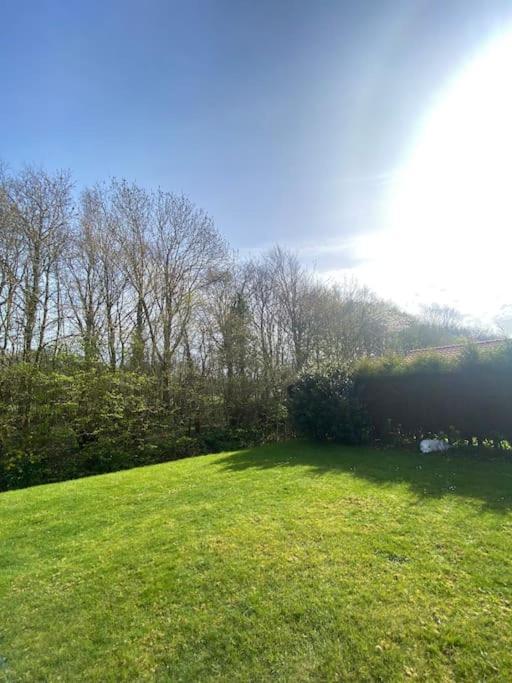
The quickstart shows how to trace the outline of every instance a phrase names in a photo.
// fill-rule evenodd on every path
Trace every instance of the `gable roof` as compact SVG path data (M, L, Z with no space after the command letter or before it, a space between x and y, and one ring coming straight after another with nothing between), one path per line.
M434 347L428 347L410 350L406 353L406 357L410 358L428 354L438 354L447 357L455 357L461 354L468 347L468 343L460 343L462 344L457 344ZM480 350L493 350L501 348L510 340L506 338L497 339L471 342L470 341L469 346L478 348Z

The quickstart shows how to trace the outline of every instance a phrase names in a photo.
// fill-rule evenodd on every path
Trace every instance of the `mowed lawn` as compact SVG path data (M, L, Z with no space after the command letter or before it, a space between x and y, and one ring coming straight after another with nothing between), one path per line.
M399 681L512 681L512 462L504 456L438 455L290 443L245 451L206 456L108 475L0 494L0 681Z

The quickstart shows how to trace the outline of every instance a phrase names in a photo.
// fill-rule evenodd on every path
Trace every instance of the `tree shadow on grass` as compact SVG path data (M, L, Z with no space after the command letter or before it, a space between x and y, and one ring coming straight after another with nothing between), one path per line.
M482 509L506 512L512 510L512 457L502 454L470 453L453 450L446 454L421 454L412 450L392 450L362 447L348 447L329 444L314 444L302 442L289 442L284 444L276 444L235 452L216 460L215 464L231 471L240 471L250 469L265 470L275 468L301 467L313 477L332 473L346 473L382 486L405 484L420 498L440 498L454 496L470 498L483 502Z

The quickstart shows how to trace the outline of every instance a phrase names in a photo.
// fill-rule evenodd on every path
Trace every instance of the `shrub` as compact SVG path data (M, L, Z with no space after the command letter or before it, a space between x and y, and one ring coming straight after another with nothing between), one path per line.
M317 374L306 374L288 388L288 408L291 421L296 431L299 435L318 440L328 440L350 444L356 444L367 440L369 432L367 419L364 411L354 392L354 385L349 373L343 370L336 370L325 375Z
M201 445L198 439L194 437L184 435L177 438L174 444L174 451L175 457L180 458L199 454L201 451Z
M269 435L275 435L276 427L285 423L285 414L275 409L272 416L260 415L251 407L253 424L222 425L222 411L215 406L219 399L215 395L195 409L191 404L182 405L179 392L174 386L171 407L161 401L157 381L154 377L125 370L114 371L103 365L89 365L72 358L73 362L57 364L58 371L22 362L9 366L0 366L0 490L20 487L170 460L208 452L239 449L259 444Z
M118 469L137 464L145 449L146 443L159 415L152 379L127 372L113 372L105 368L75 368L68 376L60 372L45 371L31 364L20 363L16 365L0 367L0 489L23 486Z

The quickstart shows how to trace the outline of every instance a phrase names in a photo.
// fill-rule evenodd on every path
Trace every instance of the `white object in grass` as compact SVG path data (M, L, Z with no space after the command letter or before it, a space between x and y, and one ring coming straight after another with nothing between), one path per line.
M423 439L420 443L420 451L423 453L439 452L443 452L449 449L450 445L444 441L437 439Z

